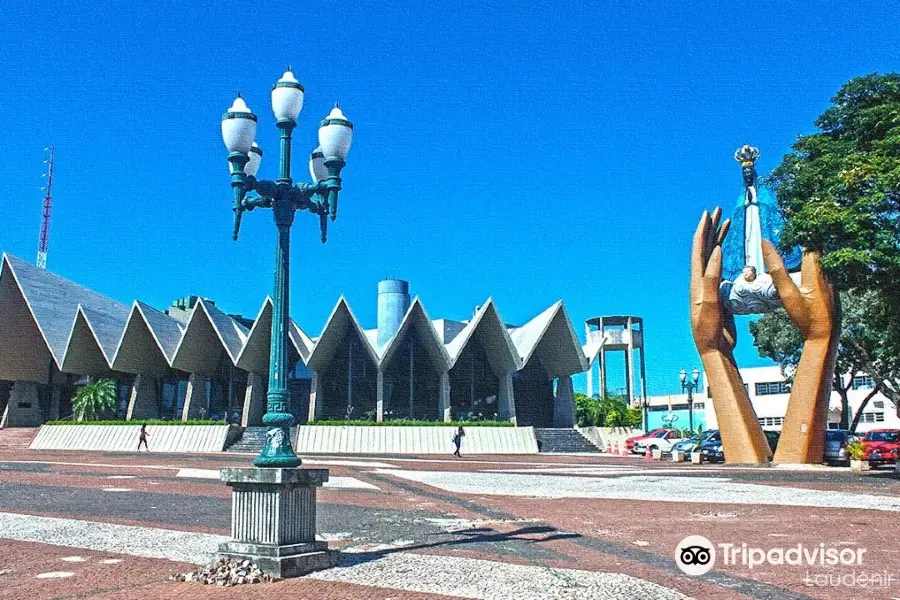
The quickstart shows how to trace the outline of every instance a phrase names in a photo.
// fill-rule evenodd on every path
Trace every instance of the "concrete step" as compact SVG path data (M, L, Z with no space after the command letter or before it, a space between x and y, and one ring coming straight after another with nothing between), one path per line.
M250 427L246 428L239 439L234 443L226 448L226 452L257 453L261 451L265 444L268 428L264 426L262 427ZM297 427L290 428L290 438L293 443L296 438Z
M39 428L20 428L15 427L0 429L0 448L28 448L39 430Z
M535 428L535 435L537 439L540 452L585 452L598 453L602 451L594 445L576 429L572 428Z

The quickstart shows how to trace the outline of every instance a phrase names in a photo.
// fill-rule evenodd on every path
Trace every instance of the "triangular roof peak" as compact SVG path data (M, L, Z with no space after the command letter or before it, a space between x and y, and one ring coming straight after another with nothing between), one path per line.
M463 354L470 341L478 332L483 330L488 331L487 335L493 334L495 342L490 349L489 357L505 356L506 360L495 366L504 369L517 370L520 366L520 360L515 346L500 316L492 297L489 297L485 303L479 307L475 314L465 327L446 347L447 352L450 358L450 369L454 366Z
M107 348L101 343L96 331L81 305L78 305L69 336L61 368L62 371L72 373L105 374L112 369L111 364L117 346L118 338L111 345L107 339Z
M416 295L404 316L396 332L380 350L381 354L380 366L384 366L389 362L404 337L412 327L420 327L426 335L425 346L437 367L441 369L449 369L450 363L450 358L433 325L425 310L420 298Z
M85 287L9 254L3 252L3 267L8 269L26 303L27 307L55 361L57 367L61 367L79 304L92 316L93 325L103 346L109 337L115 337L124 325L129 311L128 307ZM112 334L108 330L115 330Z
M358 335L360 342L375 365L379 365L379 356L371 345L365 333L348 302L346 298L342 295L336 303L312 349L307 363L309 367L315 370L323 368L336 350L343 339L348 327Z
M536 351L548 334L552 332L559 348L553 354L553 362L557 363L552 370L551 376L557 377L584 371L588 368L587 360L561 299L523 326L512 331L510 335L520 355L522 368L530 361ZM565 351L571 348L571 352Z
M159 374L171 367L171 361L181 337L182 329L174 320L140 301L134 301L120 339L110 365L115 370L134 373L144 372L145 366L151 372ZM146 352L153 352L153 348L157 351L153 359ZM146 338L134 337L144 335L149 336L149 343ZM166 323L166 318L172 323Z

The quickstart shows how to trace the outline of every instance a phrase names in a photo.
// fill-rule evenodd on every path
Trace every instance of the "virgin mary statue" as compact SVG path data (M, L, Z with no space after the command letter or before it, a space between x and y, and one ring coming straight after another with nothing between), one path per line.
M766 313L780 307L781 303L771 277L765 270L761 241L766 239L777 245L784 223L773 194L766 188L758 185L755 164L761 154L758 149L745 144L735 152L734 158L741 164L743 177L744 189L731 216L731 233L723 243L723 281L720 287L720 293L725 305L731 313L741 315ZM799 267L802 257L799 251L795 250L783 257L786 268L792 272Z

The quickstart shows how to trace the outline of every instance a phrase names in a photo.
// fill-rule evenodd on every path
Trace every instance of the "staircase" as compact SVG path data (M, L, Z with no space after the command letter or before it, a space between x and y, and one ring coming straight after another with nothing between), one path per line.
M594 445L577 430L573 428L535 428L535 434L540 452L577 453L598 453L602 451Z
M245 428L241 437L230 446L226 448L226 452L245 453L259 453L265 444L268 427L262 426L260 427L249 427ZM297 427L290 427L290 438L293 446L297 433Z
M15 428L4 428L0 429L0 449L27 449L39 430L38 428L13 427Z

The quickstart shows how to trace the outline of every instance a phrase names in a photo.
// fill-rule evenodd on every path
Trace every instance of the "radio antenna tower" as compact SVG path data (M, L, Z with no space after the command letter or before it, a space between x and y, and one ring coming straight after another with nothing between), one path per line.
M47 171L42 175L47 180L45 185L41 189L46 191L43 201L43 205L39 244L36 263L39 268L46 269L50 224L52 204L52 180L54 164L55 146L50 146L45 148L45 152L49 152L49 157L43 161L47 166Z

